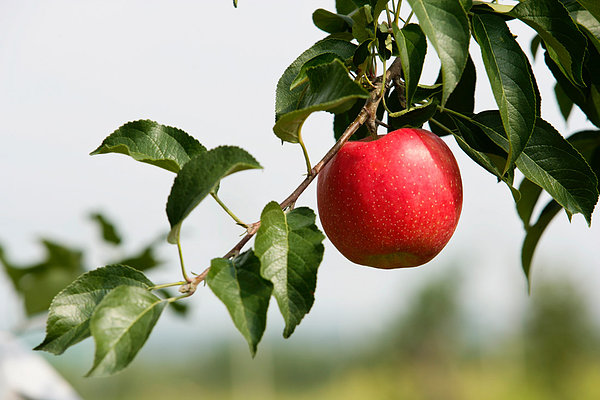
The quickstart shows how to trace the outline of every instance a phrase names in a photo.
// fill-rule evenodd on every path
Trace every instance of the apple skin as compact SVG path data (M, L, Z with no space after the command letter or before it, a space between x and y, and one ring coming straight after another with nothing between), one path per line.
M453 154L441 138L423 129L403 128L374 139L370 138L361 141L347 142L319 174L317 186L318 211L323 228L327 236L338 250L352 262L377 268L390 269L422 265L436 256L448 242L456 228L462 208L462 183L459 169Z

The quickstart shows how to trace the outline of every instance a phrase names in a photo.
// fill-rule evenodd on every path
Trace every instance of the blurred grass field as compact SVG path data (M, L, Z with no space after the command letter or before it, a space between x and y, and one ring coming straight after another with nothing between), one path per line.
M501 338L474 340L457 300L462 283L456 279L443 278L426 286L415 296L413 308L395 319L380 337L365 338L344 349L326 342L302 343L292 341L274 346L265 342L255 360L251 359L242 340L214 345L209 353L196 357L193 352L183 359L171 359L145 353L122 374L106 379L83 379L81 366L69 365L59 357L51 360L85 399L152 399L303 400L326 399L330 400L389 399L497 400L600 399L600 331L586 312L591 307L565 279L546 284L534 293L519 327Z

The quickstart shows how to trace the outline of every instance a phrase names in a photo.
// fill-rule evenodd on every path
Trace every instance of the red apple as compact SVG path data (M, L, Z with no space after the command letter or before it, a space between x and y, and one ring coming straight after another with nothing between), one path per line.
M389 269L422 265L437 255L448 242L457 225L462 207L462 184L458 165L452 153L443 140L429 131L419 129L403 128L374 139L366 139L362 141L347 142L319 174L317 188L318 209L321 222L327 236L338 250L353 263L379 268Z

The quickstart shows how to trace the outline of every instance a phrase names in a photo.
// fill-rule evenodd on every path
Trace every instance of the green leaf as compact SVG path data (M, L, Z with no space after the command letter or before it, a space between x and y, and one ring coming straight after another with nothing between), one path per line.
M180 129L162 125L151 120L140 120L131 122L122 126L105 139L99 147L90 154L120 153L131 156L133 159L163 168L176 173L192 158L207 150L198 141Z
M105 242L115 245L121 245L122 239L117 230L114 224L101 213L93 213L89 216L93 221L97 222L101 230L102 237Z
M492 148L489 143L484 143L485 136L482 137L482 132L474 125L460 120L456 118L450 118L457 129L452 129L453 136L460 148L474 161L501 181L505 183L511 191L513 198L517 199L521 196L519 192L514 186L514 173L510 169L507 174L502 174L502 169L505 164L506 159L505 154L498 155L496 148Z
M324 248L322 244L324 236L315 225L315 215L313 211L305 207L297 208L285 214L276 202L271 202L264 207L261 216L261 225L257 233L255 244L255 253L260 259L262 276L272 282L274 286L273 293L277 301L281 313L285 321L284 337L289 337L305 315L309 312L314 302L314 293L316 286L316 278L318 267L322 259Z
M473 113L475 100L476 74L475 66L470 56L469 56L464 70L460 80L455 89L448 99L445 109L449 109L463 114L470 115ZM448 116L443 112L439 112L433 116L439 122L450 129L454 129L454 120ZM448 134L434 124L430 124L431 129L437 136L443 136ZM441 72L438 77L437 82L442 82ZM436 92L432 96L438 96Z
M313 22L318 28L326 32L331 33L337 33L351 31L353 23L353 19L346 15L333 13L329 11L322 9L318 9L314 11L312 16Z
M277 85L276 96L276 124L274 128L275 134L283 140L295 143L298 141L298 130L305 119L313 111L301 109L300 103L307 100L305 98L309 90L313 93L318 92L306 85L302 85L293 89L290 89L294 80L299 74L303 65L308 61L322 54L330 53L336 55L341 59L348 60L352 58L356 49L355 45L343 40L333 39L326 39L316 43L310 48L301 54L285 71L279 80ZM284 121L279 121L285 116ZM300 121L294 121L297 117Z
M462 73L467 61L470 36L469 24L467 15L459 0L448 0L441 2L437 0L408 0L409 4L420 22L420 26L435 49L440 59L442 67L443 83L442 106L444 106L450 95L460 80Z
M187 163L178 174L174 181L168 200L166 209L171 228L168 239L169 243L177 243L182 222L189 214L219 183L223 178L233 173L244 170L262 168L258 162L248 153L239 147L229 146L221 146L196 156Z
M559 84L555 84L554 89L556 99L560 110L563 117L566 122L573 108L574 103L565 92Z
M528 280L530 279L530 268L534 252L541 237L546 228L554 217L562 208L556 201L552 200L546 205L535 224L528 229L522 247L521 256L522 268Z
M340 138L346 129L356 118L364 106L364 101L356 101L352 108L342 113L335 114L334 116L333 125L334 137L336 141ZM360 140L369 136L368 128L363 124L358 129L350 138L351 141ZM380 107L377 112L379 112L384 110Z
M300 71L290 86L290 91L298 87L302 84L308 82L307 70L318 65L327 64L340 57L333 53L325 53L317 56L309 60L303 64Z
M389 131L406 127L413 127L420 128L423 124L431 119L437 110L438 104L436 100L430 99L428 102L414 106L409 109L405 109L395 113L388 114L388 125L390 126ZM391 108L396 106L396 101L394 100L387 106ZM397 99L395 91L391 94L390 99Z
M44 261L26 266L12 264L4 254L0 254L0 260L16 291L23 297L26 315L30 316L42 312L47 311L54 296L67 285L84 272L83 257L82 252L49 240L42 240L46 255Z
M599 21L600 21L600 3L596 0L576 0L586 9Z
M532 59L535 60L539 48L541 44L542 39L539 35L535 35L532 39L530 43L530 51L532 55Z
M567 7L567 8L572 19L577 23L580 28L586 35L590 41L595 47L597 51L600 51L600 21L593 16L589 11L581 7L578 3L571 2L564 5Z
M510 169L525 147L532 133L538 113L536 90L534 79L530 72L530 67L526 57L501 18L494 15L474 15L473 20L474 35L481 48L482 56L495 99L498 105L504 128L508 135L509 142L508 157L503 173Z
M337 13L347 15L349 14L358 8L355 3L351 0L336 0L336 9Z
M116 373L129 365L146 341L168 302L160 299L144 288L123 285L114 289L107 294L96 308L91 318L90 327L95 342L96 348L93 366L86 376L106 376Z
M586 115L590 121L596 126L600 126L600 77L597 72L600 67L600 56L594 47L588 48L589 57L584 66L584 75L587 86L581 87L573 85L549 56L547 52L545 54L545 62L563 91Z
M55 297L51 304L46 327L46 336L43 342L34 349L42 350L57 354L61 354L69 347L90 336L89 321L94 310L107 293L118 286L125 285L146 288L154 285L142 273L132 268L121 265L111 265L88 272L82 275L59 293Z
M375 20L372 14L372 9L370 5L366 5L359 8L352 16L353 22L352 29L352 33L355 39L360 43L374 39L375 39Z
M260 261L251 250L230 260L222 258L216 258L211 261L211 266L207 279L207 284L215 294L226 306L235 325L248 342L252 356L256 354L257 346L263 335L266 325L267 311L271 294L274 286L260 275Z
M531 218L538 200L542 192L542 188L526 178L524 178L519 187L519 192L521 193L521 197L516 206L518 214L523 223L526 230L528 230L531 225Z
M526 147L515 164L527 178L545 190L570 214L582 213L589 225L591 222L591 215L598 199L597 178L579 152L548 123L542 120L538 119L533 133ZM494 137L494 141L506 150L507 146L506 136L502 129L500 117L496 111L479 113L475 118L478 123L487 134Z
M128 266L133 268L139 271L145 271L159 266L163 262L156 258L155 251L155 244L151 243L142 249L139 253L133 255L112 264L119 264Z
M418 24L409 24L400 29L395 25L393 25L394 36L399 49L402 68L405 81L405 92L407 106L412 106L412 102L422 71L423 65L427 50L427 43L426 38Z
M301 127L310 114L316 111L342 112L350 108L356 100L361 98L366 99L369 95L367 91L349 77L348 71L341 61L337 59L330 63L309 68L306 72L309 80L309 86L302 88L303 92L298 97L295 109L279 115L273 129L276 135L282 140L293 143L297 143Z
M522 248L522 266L526 276L529 278L532 259L536 247L544 231L552 219L562 208L556 201L552 201L546 205L535 224L530 225L531 216L535 206L541 193L541 188L525 178L520 187L522 195L521 201L517 202L517 210L524 223L527 233ZM581 131L570 136L567 140L584 158L590 165L597 177L600 172L600 131Z
M234 9L235 8L237 8L238 2L238 0L233 0Z
M567 10L558 0L525 0L514 7L508 14L522 21L534 29L541 37L550 56L557 64L561 70L574 84L584 86L582 71L586 48L586 39L571 19Z

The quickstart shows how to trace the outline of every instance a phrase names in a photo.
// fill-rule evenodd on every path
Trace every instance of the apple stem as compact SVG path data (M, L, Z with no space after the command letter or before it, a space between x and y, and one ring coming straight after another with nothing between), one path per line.
M304 143L300 132L299 131L298 138L298 142L300 145L302 149L307 169L307 175L311 175L312 173L312 168L307 149Z
M213 198L234 221L239 225L247 229L248 229L248 225L239 219L223 202L219 197L216 192L214 192L214 191L210 193Z

